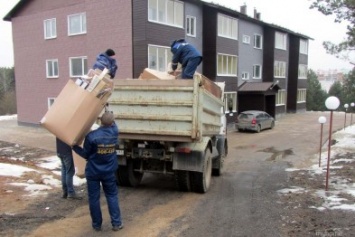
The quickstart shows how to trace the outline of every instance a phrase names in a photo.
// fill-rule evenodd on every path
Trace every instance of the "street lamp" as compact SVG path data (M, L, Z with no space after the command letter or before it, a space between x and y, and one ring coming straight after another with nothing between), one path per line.
M319 167L321 167L321 153L322 143L323 129L323 125L326 121L326 117L322 116L320 116L318 120L318 121L321 125L320 141L319 154Z
M349 106L348 104L344 104L345 112L344 125L344 129L345 131L346 123L346 118L347 110Z
M330 110L330 119L328 144L328 153L327 166L326 181L326 185L325 190L328 191L328 187L329 171L330 158L331 146L332 125L333 115L333 111L337 109L339 107L340 103L339 99L338 98L334 96L331 96L326 99L325 104L328 110Z
M353 109L355 105L355 103L353 102L349 105L352 107L351 112L351 124L349 125L352 125Z

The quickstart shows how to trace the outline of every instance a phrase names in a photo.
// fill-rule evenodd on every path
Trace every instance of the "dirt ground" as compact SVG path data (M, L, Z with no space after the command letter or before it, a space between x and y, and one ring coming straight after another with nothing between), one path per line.
M76 188L84 198L84 201L60 199L61 191L59 187L47 191L48 195L32 197L21 187L16 187L8 184L14 182L25 182L30 179L39 184L44 182L36 172L30 172L20 177L12 177L0 176L0 236L100 236L159 236L153 229L146 235L144 230L129 232L134 234L125 234L121 231L117 233L105 232L99 235L90 229L90 218L88 214L87 196L85 184ZM284 209L281 215L280 236L354 236L355 230L355 216L353 211L334 209L328 209L321 211L311 207L319 207L325 201L314 193L318 190L324 189L324 175L315 175L305 169L289 172L286 187L301 187L308 191L302 192L290 192L279 196L279 200L273 200L279 203ZM0 163L19 164L53 175L52 171L37 166L38 158L44 157L55 156L53 149L46 150L32 146L20 145L14 142L0 141ZM355 162L343 162L338 165L343 165L343 169L332 170L331 175L341 177L350 183L354 183L354 176ZM181 197L181 202L177 202L167 214L168 216L181 215L184 210L184 202L197 200L201 196L193 195ZM125 201L129 209L133 211L126 216L127 221L140 216L138 208L129 206L129 200L137 198L130 191L122 189L127 197ZM350 205L355 204L355 199L352 195L342 194L342 198ZM72 220L76 222L78 229L72 228L69 235L65 229ZM355 153L345 153L341 158L354 159ZM169 189L164 191L164 196L175 195ZM162 212L155 213L151 212L150 216L160 216ZM173 232L165 236L180 236ZM149 205L152 200L148 200L142 206ZM142 218L141 222L147 224L148 220ZM87 231L83 232L82 226L87 226ZM278 162L277 158L268 162ZM62 226L54 226L57 222ZM107 222L105 228L110 228ZM102 199L103 205L106 200ZM103 209L103 213L108 211Z

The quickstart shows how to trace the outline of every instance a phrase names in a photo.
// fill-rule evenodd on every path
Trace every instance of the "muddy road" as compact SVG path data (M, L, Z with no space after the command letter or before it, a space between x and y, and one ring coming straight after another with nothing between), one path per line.
M138 188L132 188L120 187L119 198L124 228L118 232L111 231L105 199L101 197L104 218L103 229L101 233L94 232L91 228L85 185L76 188L86 197L82 201L74 200L70 201L61 199L61 189L50 191L46 196L30 200L17 197L15 205L22 208L16 208L6 205L6 200L10 203L13 197L7 199L8 195L1 192L0 236L84 236L180 236L228 236L289 236L290 231L284 221L285 217L290 214L284 208L285 204L276 191L287 187L290 175L284 170L289 167L306 167L309 163L309 157L318 152L319 146L320 126L318 122L318 116L326 116L329 120L328 113L310 113L290 114L278 119L274 130L266 130L258 134L254 133L229 131L229 153L225 163L225 169L221 177L213 177L210 189L206 194L186 193L176 191L173 178L159 175L145 175L141 184ZM0 121L0 141L6 141L26 146L44 148L52 152L54 151L54 139L51 135L40 129L19 127L12 121ZM343 128L344 113L334 114L333 130ZM324 126L323 133L325 142L328 135L328 126Z

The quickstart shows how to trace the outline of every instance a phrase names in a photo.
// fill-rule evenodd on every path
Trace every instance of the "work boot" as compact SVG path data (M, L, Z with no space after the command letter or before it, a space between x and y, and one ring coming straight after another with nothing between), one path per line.
M78 194L69 194L67 197L67 199L80 200L82 200L82 197L77 195Z
M99 232L103 229L100 227L93 227L93 229L97 232Z
M123 224L122 224L118 226L113 226L112 229L114 231L118 231L122 229L123 228Z
M68 196L69 195L65 192L64 191L61 197L61 198L66 199Z

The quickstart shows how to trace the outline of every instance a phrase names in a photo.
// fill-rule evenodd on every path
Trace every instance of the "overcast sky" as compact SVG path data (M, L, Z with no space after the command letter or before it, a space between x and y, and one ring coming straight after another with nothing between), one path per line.
M314 39L309 42L309 68L315 70L322 69L326 70L331 69L352 69L352 65L331 55L326 54L325 50L322 45L322 41L331 41L335 43L341 42L346 35L346 24L334 23L334 17L330 16L325 16L315 9L309 9L312 0L205 0L203 1L217 3L235 10L240 11L240 6L246 3L247 7L247 14L253 17L254 7L261 15L261 20L281 26L298 33L306 35ZM1 18L0 25L0 67L10 67L14 65L13 58L13 49L11 27L11 23L1 20L12 8L20 0L0 0L0 14Z

